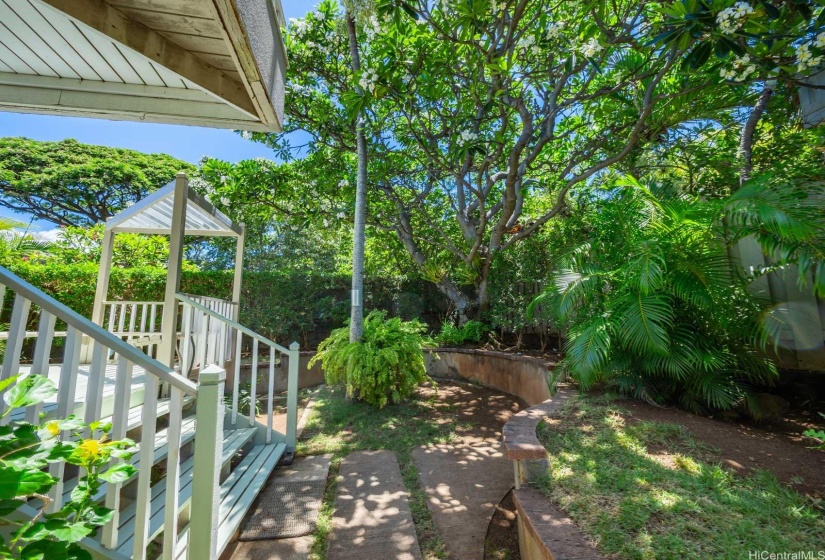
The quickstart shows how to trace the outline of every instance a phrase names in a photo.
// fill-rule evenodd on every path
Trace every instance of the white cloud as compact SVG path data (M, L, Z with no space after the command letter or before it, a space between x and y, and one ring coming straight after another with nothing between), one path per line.
M52 243L58 241L62 234L62 230L59 228L52 229L38 232L31 232L31 235L36 239L40 241L48 242Z

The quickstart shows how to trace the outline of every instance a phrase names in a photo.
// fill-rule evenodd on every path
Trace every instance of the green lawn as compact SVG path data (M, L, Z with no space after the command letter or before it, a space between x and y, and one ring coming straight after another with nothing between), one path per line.
M825 517L808 503L804 497L782 485L772 474L762 471L748 477L736 476L715 462L716 454L677 425L652 422L628 422L622 415L623 410L607 397L584 398L565 407L547 424L540 424L538 435L550 453L550 474L542 487L599 546L603 552L620 559L707 558L747 559L749 551L787 552L804 550L817 551L825 549Z

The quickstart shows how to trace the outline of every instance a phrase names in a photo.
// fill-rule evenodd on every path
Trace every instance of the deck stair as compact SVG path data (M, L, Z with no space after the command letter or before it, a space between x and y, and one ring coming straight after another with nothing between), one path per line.
M154 358L163 342L154 318L164 313L157 302L112 302L106 313L110 325L96 325L7 270L0 267L0 303L14 297L0 379L19 373L47 374L58 385L58 393L51 401L16 412L7 421L59 418L75 413L88 421L102 419L112 423L112 438L130 437L138 442L139 451L130 459L138 471L131 479L115 484L104 484L94 498L117 512L112 522L81 543L97 558L117 559L216 560L232 539L250 506L279 462L295 450L297 415L298 345L286 349L236 322L233 307L223 300L176 294L180 312L176 337L178 361L171 367ZM241 373L239 356L245 340L253 349L252 371L256 373L259 347L269 348L270 361L265 420L252 411L241 413L238 400ZM289 356L286 430L282 434L273 428L275 356ZM78 482L76 471L55 463L49 470L59 481L50 495L53 511L68 501ZM50 364L53 339L65 336L62 364ZM225 401L226 365L234 367L231 402ZM30 502L14 513L23 517L36 515L38 503ZM34 339L34 350L23 353L25 339ZM250 377L250 392L256 394L257 374Z

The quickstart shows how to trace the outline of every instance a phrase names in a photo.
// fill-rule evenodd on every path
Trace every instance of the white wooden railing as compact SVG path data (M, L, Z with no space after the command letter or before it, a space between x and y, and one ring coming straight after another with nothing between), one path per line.
M153 468L159 411L159 387L162 382L170 388L169 398L162 403L168 410L166 477L159 484L165 484L165 506L163 518L163 560L177 559L180 554L178 518L181 508L179 501L179 485L181 434L185 401L197 399L194 469L198 490L206 495L194 495L188 529L193 538L189 539L189 559L207 559L195 551L211 550L217 535L217 483L222 464L224 371L218 366L202 369L200 383L196 384L167 366L153 359L138 348L90 321L4 268L0 267L0 306L8 290L15 293L0 379L4 380L19 372L22 343L33 332L37 333L31 373L49 375L49 358L57 320L66 325L65 349L57 381L58 390L56 402L27 407L22 416L6 417L5 422L21 418L37 423L41 412L52 418L62 418L80 411L86 422L101 419L105 386L111 386L111 378L107 379L107 366L113 365L114 387L110 437L119 440L129 435L140 442L138 471L134 479L105 486L105 505L116 512L113 520L104 527L100 543L104 548L113 549L118 545L121 508L121 489L127 485L134 487L135 521L129 530L133 537L132 557L145 560L149 543ZM48 470L58 481L50 493L50 512L62 508L65 485L72 482L62 463L53 463ZM80 346L84 336L92 341L92 358L84 388L78 381ZM143 403L137 402L133 374L138 367L143 373ZM37 331L27 331L27 324L37 322ZM140 423L135 422L132 411L139 411ZM0 412L6 405L0 397Z
M180 293L176 296L183 306L182 319L183 342L180 354L183 364L191 364L195 370L203 365L217 364L222 366L234 355L233 366L234 370L231 411L231 425L236 425L239 412L241 353L244 335L252 340L249 423L254 425L256 421L256 407L259 348L261 344L269 349L268 387L266 392L267 412L266 444L272 442L273 426L275 369L276 355L288 355L287 402L287 416L285 441L289 450L294 451L296 442L299 345L294 342L288 349L259 334L186 295ZM231 348L234 340L234 353Z

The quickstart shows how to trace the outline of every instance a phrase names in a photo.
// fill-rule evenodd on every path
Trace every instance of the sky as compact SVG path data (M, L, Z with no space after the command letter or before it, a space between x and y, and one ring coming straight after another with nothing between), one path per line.
M234 162L257 157L272 158L273 154L270 149L260 144L245 140L234 131L198 127L115 121L58 116L53 116L0 112L0 137L15 136L44 141L56 141L72 138L84 143L132 149L149 153L164 153L192 163L197 163L203 156L207 155ZM310 0L281 0L286 19L302 17L318 3ZM41 233L46 239L53 239L56 233L52 224L44 221L35 221L32 225L32 231ZM0 207L0 216L28 223L31 218Z

